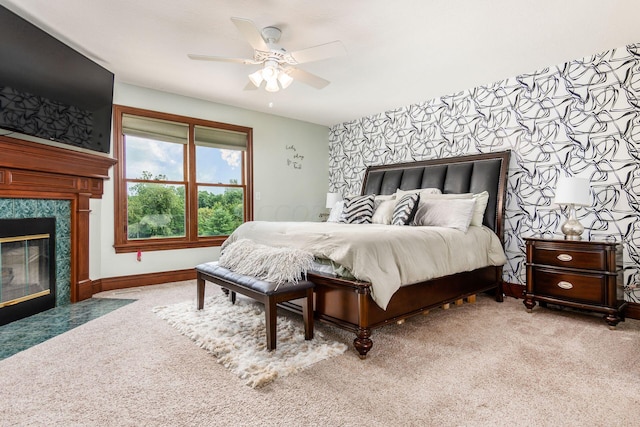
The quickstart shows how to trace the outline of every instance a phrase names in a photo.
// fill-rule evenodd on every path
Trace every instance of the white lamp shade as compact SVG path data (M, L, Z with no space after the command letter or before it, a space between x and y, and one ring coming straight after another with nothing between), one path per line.
M265 85L265 90L269 92L276 92L280 89L278 83L277 79L270 79L272 80L267 80L266 87Z
M591 205L590 196L590 183L587 178L571 177L559 177L557 182L554 200L554 203L558 205L564 205L589 206Z
M286 73L282 70L279 71L278 80L282 88L282 89L286 89L293 81L293 78L292 78Z
M259 70L249 75L250 80L255 86L259 88L263 80L264 80L262 76L262 70Z
M338 193L327 193L326 202L326 208L333 208L337 202L341 201L342 199L341 195Z

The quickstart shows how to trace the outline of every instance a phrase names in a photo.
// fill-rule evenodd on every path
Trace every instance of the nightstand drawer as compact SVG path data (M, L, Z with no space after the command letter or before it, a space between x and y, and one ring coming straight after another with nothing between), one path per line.
M536 284L535 294L541 296L547 296L560 298L577 302L582 302L600 304L604 304L605 299L606 279L605 275L592 274L576 274L561 272L555 270L540 268L534 268L534 273Z
M533 253L533 263L538 265L542 264L552 266L594 270L606 270L606 261L604 251L595 252L557 249L548 249L536 248Z

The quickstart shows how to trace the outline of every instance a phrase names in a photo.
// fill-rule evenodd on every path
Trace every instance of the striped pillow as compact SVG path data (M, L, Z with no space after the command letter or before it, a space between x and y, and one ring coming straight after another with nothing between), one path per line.
M364 196L357 196L347 197L344 199L343 214L340 222L354 224L370 224L372 221L372 217L374 209L374 205L375 195L366 195Z
M394 210L391 225L405 225L410 224L414 217L419 204L420 194L418 193L409 193L401 197L396 204Z

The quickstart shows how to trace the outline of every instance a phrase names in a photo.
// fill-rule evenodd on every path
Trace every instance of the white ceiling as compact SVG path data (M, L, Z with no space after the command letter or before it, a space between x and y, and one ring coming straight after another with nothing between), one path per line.
M15 12L86 55L114 73L117 81L302 120L329 126L500 80L640 41L640 1L632 0L295 0L0 0L0 4ZM232 23L231 17L250 18L258 27L275 26L282 28L280 44L290 52L340 39L348 51L348 56L300 65L303 69L331 81L330 85L320 91L296 81L288 88L272 94L262 90L244 91L248 75L259 67L232 63L194 61L187 58L188 53L221 56L251 58L254 52Z

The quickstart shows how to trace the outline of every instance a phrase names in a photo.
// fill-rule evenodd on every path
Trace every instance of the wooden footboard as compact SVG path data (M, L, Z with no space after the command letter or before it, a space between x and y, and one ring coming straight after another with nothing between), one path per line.
M394 295L384 311L372 300L370 283L345 280L321 274L309 273L307 278L315 284L315 319L355 333L354 346L363 360L373 345L371 337L372 329L403 320L431 309L483 292L496 290L496 300L501 302L503 297L501 286L502 267L487 267L473 271L461 273L416 284L401 287ZM294 302L281 304L285 308L301 313L301 307Z

